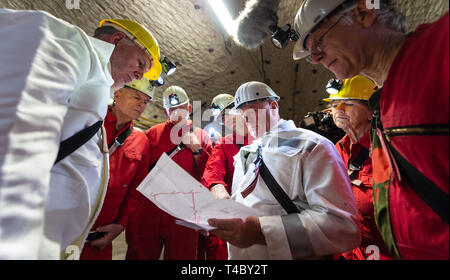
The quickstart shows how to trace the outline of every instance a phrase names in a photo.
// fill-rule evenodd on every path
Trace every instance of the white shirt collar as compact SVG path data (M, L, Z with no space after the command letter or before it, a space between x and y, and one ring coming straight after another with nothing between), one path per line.
M110 59L115 48L115 45L109 43L89 36L88 38L92 45L99 59L102 66L102 68L107 78L111 81L111 86L114 82L111 74L111 70Z
M270 136L268 137L273 136L279 133L280 132L286 131L290 131L297 128L292 120L288 120L280 119L279 122L261 137L255 140L252 145L246 146L249 147L249 150L256 150L257 146L261 145L263 141L264 138Z
M287 120L281 119L280 119L278 123L273 127L272 127L270 131L263 136L284 131L288 131L294 129L296 129L295 123L291 120L285 121Z

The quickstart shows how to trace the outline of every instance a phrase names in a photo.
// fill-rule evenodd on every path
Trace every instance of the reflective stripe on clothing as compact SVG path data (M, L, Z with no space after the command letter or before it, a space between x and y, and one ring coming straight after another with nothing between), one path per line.
M437 124L449 126L449 15L447 12L443 17L435 22L419 26L413 34L408 37L394 60L383 88L380 101L380 116L383 129L414 126L423 126ZM395 242L400 257L404 259L449 259L449 225L426 204L415 192L408 183L408 178L399 178L390 175L389 157L378 139L374 144L373 160L375 196L378 224L387 244ZM416 169L448 195L449 191L449 135L421 135L392 136L389 143Z
M350 250L358 246L360 242L359 219L345 165L331 142L315 133L305 130L296 128L292 121L281 120L276 127L249 146L242 148L240 154L235 157L236 167L235 176L233 182L233 199L248 206L265 212L267 216L260 218L261 228L267 242L267 246L256 245L246 249L242 249L229 245L230 259L288 259L318 257ZM255 169L255 165L251 162L246 173L243 165L245 153L256 153L258 146L262 146L262 157L273 176L298 208L302 210L300 214L287 215L268 189L263 180L259 178L254 191L244 198L241 194L254 179L251 175ZM298 236L301 231L307 235Z
M59 259L65 247L89 230L89 219L96 215L93 210L99 197L103 197L102 181L108 180L103 171L109 167L104 164L104 156L101 151L101 131L82 147L53 167L60 142L100 120L104 119L113 81L108 68L109 59L114 49L112 45L87 36L83 30L42 11L25 11L0 9L0 36L9 39L0 41L0 60L0 140L2 144L0 151L0 259ZM11 36L14 32L21 36Z

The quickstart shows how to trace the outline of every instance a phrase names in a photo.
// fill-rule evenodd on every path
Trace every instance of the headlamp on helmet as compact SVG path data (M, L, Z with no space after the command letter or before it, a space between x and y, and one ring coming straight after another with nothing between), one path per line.
M175 63L172 62L169 58L165 57L161 61L162 69L167 76L171 75L172 74L176 71L177 67Z
M165 83L164 79L160 76L157 80L153 81L152 82L152 86L155 87L160 87L164 85Z
M174 93L172 93L169 97L169 103L173 106L177 106L180 102L178 96Z
M326 87L327 94L334 95L340 92L342 88L343 84L344 83L340 80L336 79L330 79Z
M222 111L220 107L216 104L212 104L211 107L213 116L215 117L219 116L219 115L221 112Z
M299 39L299 37L294 30L292 30L291 26L292 25L288 24L280 28L276 25L269 26L273 34L272 37L272 41L273 45L279 49L283 49L287 44L288 40L295 42Z

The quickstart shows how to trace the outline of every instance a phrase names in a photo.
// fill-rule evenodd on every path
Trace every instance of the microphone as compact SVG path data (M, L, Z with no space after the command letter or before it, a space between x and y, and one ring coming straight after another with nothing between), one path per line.
M237 44L248 49L253 49L259 47L264 41L267 35L272 35L273 29L272 31L273 26L277 26L278 20L277 11L280 0L249 0L246 4L245 8L237 18L238 30L234 40Z

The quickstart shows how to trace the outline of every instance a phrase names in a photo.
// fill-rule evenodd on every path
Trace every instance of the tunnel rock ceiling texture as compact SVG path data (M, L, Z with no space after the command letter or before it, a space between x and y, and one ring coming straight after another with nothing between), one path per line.
M326 105L320 100L326 97L325 86L332 74L318 66L309 65L303 61L296 64L292 59L293 44L289 44L284 50L275 49L269 39L260 48L250 51L238 46L229 38L213 13L206 0L79 0L79 9L68 9L65 2L76 3L76 1L56 0L0 0L0 8L44 10L81 28L91 35L102 18L128 18L146 25L159 40L162 56L166 56L179 63L178 71L166 79L166 84L155 91L156 102L149 105L141 121L145 127L167 120L161 107L160 98L164 89L171 85L178 85L185 89L192 100L201 101L204 110L209 107L211 99L216 95L222 93L234 94L237 88L243 83L253 80L267 82L281 97L280 105L282 118L292 119L298 124L308 112L324 109ZM448 0L398 0L398 10L407 16L410 32L420 24L434 21L449 10ZM292 22L303 0L281 0L278 12L280 26ZM245 0L224 0L234 18L245 7Z

